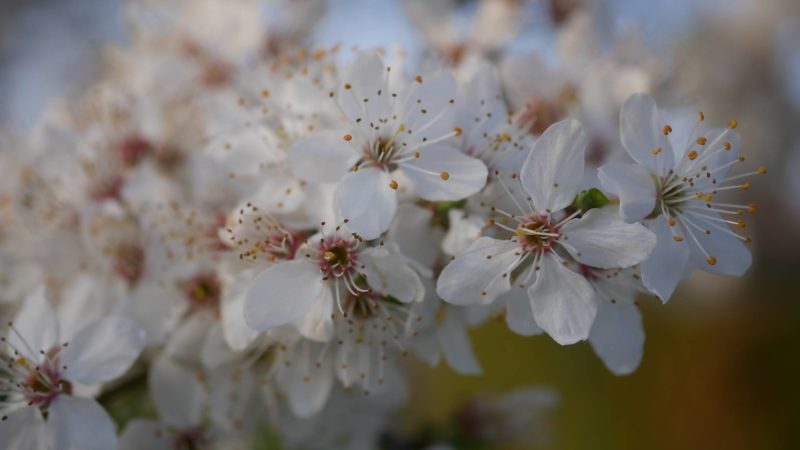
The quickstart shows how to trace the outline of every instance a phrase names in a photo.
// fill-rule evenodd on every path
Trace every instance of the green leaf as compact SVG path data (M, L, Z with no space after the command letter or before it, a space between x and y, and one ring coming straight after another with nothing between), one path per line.
M591 209L597 208L601 208L610 202L609 200L603 192L596 188L592 188L588 190L580 192L576 197L572 204L575 208L585 212Z

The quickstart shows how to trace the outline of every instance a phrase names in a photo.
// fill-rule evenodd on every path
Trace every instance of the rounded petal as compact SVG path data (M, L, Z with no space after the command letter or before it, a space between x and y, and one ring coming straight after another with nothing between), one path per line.
M344 138L346 132L329 130L316 132L307 136L296 143L289 150L287 156L287 162L292 172L300 179L308 182L321 183L331 183L339 181L353 166L358 159L358 155L354 148Z
M60 395L50 404L48 412L47 426L51 434L55 448L69 450L104 450L117 448L117 439L114 424L106 412L95 400L67 395Z
M374 51L364 51L359 53L355 60L348 68L342 78L342 84L338 93L337 101L345 115L353 125L360 128L365 135L369 135L371 131L368 125L370 121L377 123L377 119L389 117L389 106L390 92L385 92L387 88L388 73L379 54Z
M598 168L598 176L604 189L610 193L618 196L620 200L619 214L627 222L639 221L653 212L656 202L655 185L649 171L644 167L638 164L616 163L610 163Z
M748 248L741 239L714 226L728 227L725 223L714 222L704 217L696 215L691 215L691 220L695 223L706 228L708 233L703 233L696 229L692 230L698 242L688 236L685 240L689 242L691 263L699 269L709 272L732 276L741 276L748 270L752 263L752 256ZM712 216L719 219L719 215L710 211L703 214L707 216ZM709 264L707 255L715 257L715 265Z
M380 294L388 295L403 303L414 302L422 302L425 292L421 279L401 257L393 254L385 249L379 248L366 253L363 272L366 276L367 282L374 291Z
M39 410L34 407L23 406L7 414L0 423L0 448L11 450L48 450L49 446L47 436L44 420Z
M279 263L269 268L257 276L245 295L244 313L247 325L258 331L265 331L269 329L290 323L301 318L308 313L323 290L328 288L323 281L319 269L306 261L300 260L294 260Z
M332 317L334 304L333 292L329 288L325 288L320 291L320 295L315 298L314 303L307 314L294 322L295 326L303 337L314 341L323 342L329 341L333 333L333 321Z
M629 267L645 260L653 250L656 244L656 236L650 231L639 223L626 223L617 215L613 208L590 209L579 219L568 221L562 228L563 237L560 241L575 259L584 264L600 268L622 268Z
M153 420L135 419L128 423L119 439L119 450L173 450L173 444L169 432L165 426Z
M664 125L661 121L655 101L649 94L633 94L626 100L621 109L620 116L620 124L621 142L631 157L638 162L646 167L652 172L664 175L674 167L674 158L672 148L669 141L662 130Z
M38 361L40 357L40 351L48 352L55 346L59 344L59 326L54 312L45 296L45 287L41 286L25 298L20 310L14 318L13 324L18 333L10 333L7 338L11 346L23 353L27 353L26 357L33 361ZM20 334L24 340L20 339Z
M536 280L528 290L530 300L536 323L561 345L571 344L587 339L597 312L597 307L594 297L594 290L585 278L566 267L549 254L541 258Z
M448 212L449 226L447 233L442 241L441 247L444 252L449 255L455 255L467 250L472 243L479 238L485 225L485 219L476 215L465 217L465 211L458 209L452 209Z
M246 325L244 309L246 289L242 289L246 284L231 279L230 282L226 282L225 290L230 290L228 295L223 296L220 310L221 314L223 334L227 344L233 351L241 351L247 348L255 339L258 333Z
M342 217L349 220L348 227L367 240L375 239L388 229L394 216L397 206L397 194L390 186L392 180L386 172L373 168L363 168L345 175L339 184L335 194L335 203Z
M118 317L109 317L94 321L82 329L70 340L68 346L61 352L61 361L67 368L64 374L66 379L88 385L99 384L112 380L122 375L128 370L138 357L146 342L145 332L139 326L129 319Z
M481 373L481 369L473 350L465 324L460 322L454 317L452 307L450 307L445 310L446 315L443 323L437 330L437 337L442 349L442 352L449 366L458 373L465 375L477 375Z
M150 396L154 403L160 419L166 424L179 428L198 426L202 421L206 396L204 388L197 379L195 372L178 364L169 357L163 356L157 359L150 368L148 379L148 387Z
M311 417L321 411L328 399L333 383L332 363L330 358L321 358L317 367L317 353L321 348L312 344L301 343L292 358L292 364L278 371L276 379L278 385L286 395L290 409L297 417L306 418Z
M689 257L690 249L686 239L681 242L676 242L673 237L665 218L661 216L646 223L647 227L656 234L657 242L653 251L649 257L640 264L640 269L643 285L665 302L669 299L677 286L678 282L683 278Z
M412 204L407 203L399 205L395 219L392 223L388 232L388 240L397 244L401 250L402 254L426 268L432 267L440 254L438 244L444 231L430 226L433 215L432 210ZM425 230L424 234L419 232Z
M500 299L506 301L506 311L505 318L508 328L515 333L524 336L530 336L542 334L543 330L537 325L534 317L530 299L526 290L523 286L513 285L511 289L508 293L502 295Z
M520 180L523 188L532 197L535 207L539 210L559 211L572 203L580 188L584 171L585 159L585 149L587 141L582 125L575 119L566 119L551 125L536 142L528 155L520 173Z
M457 149L447 146L436 146L423 149L419 152L420 156L400 165L402 171L414 184L415 191L421 198L432 201L454 201L468 197L478 192L485 186L487 177L487 168L481 160L468 156Z
M596 354L601 358L608 369L616 375L626 375L634 372L639 365L642 358L644 342L644 332L640 313L638 307L628 299L612 299L598 298L598 311L589 337L589 341Z
M518 258L518 246L515 242L499 240L487 237L482 237L472 244L467 251L455 257L442 271L437 282L436 292L441 298L449 303L457 305L474 305L491 303L496 297L510 289L510 273L513 268L513 264Z

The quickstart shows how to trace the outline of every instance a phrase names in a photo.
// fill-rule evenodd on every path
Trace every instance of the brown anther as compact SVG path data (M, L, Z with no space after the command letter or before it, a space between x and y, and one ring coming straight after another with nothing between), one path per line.
M442 171L440 174L440 177L441 179L446 181L447 180L450 178L450 174L446 171Z
M419 151L415 151L414 153L414 157L416 158L420 158L421 155Z
M352 136L349 134L347 134L343 136L343 139L348 142L352 140Z
M697 151L693 150L692 150L687 153L688 160L695 160L698 155Z
M455 136L461 136L462 133L462 129L458 127L454 128Z
M746 222L743 220L739 220L738 222L737 220L736 226L740 228L746 228Z
M730 142L726 142L723 144L723 148L726 150L730 150L732 147L732 146Z
M398 182L395 180L391 180L391 181L389 184L390 188L394 190L397 190L398 188Z
M654 148L651 152L654 156L660 154L662 152L662 148L660 147Z
M663 127L663 133L665 136L669 135L672 131L672 127L668 124Z
M765 174L767 173L767 169L764 167L762 166L758 168L757 171L760 174Z
M684 238L678 235L674 235L676 236L673 236L674 241L678 242L682 242Z
M737 128L738 124L738 123L735 119L731 119L730 121L729 119L728 126L729 128L733 129Z
M757 204L755 203L751 203L747 205L748 211L749 213L753 213L757 212Z
M708 256L707 259L707 263L712 266L716 264L717 262L717 261L716 257L712 256Z
M748 182L744 182L741 186L742 189L744 190L748 190L750 187L750 183Z
M701 136L696 140L697 144L701 145L705 145L707 142L707 138Z
M352 86L350 83L345 83L344 86L344 88L349 90L350 88L351 90Z
M705 117L703 112L701 111L699 112L698 113L698 118L700 122L704 121Z
M270 94L270 91L267 89L263 89L261 94L263 98L268 98Z
M415 81L419 83L422 83L423 81L421 76L420 75L416 75L418 76L415 76Z

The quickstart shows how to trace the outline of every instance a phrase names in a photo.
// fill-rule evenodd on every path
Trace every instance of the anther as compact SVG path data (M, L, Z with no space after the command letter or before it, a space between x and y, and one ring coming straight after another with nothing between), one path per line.
M669 135L672 131L672 127L668 124L663 127L663 133L665 136Z
M352 136L349 134L347 134L343 136L343 139L346 141L350 141L352 140Z
M693 150L692 150L686 154L689 160L695 160L698 155L697 151Z
M450 174L446 171L442 171L440 174L440 177L441 179L446 181L447 180L450 178Z
M757 171L760 174L765 174L767 173L767 169L764 167L762 166L758 168Z
M707 259L707 263L712 266L716 264L717 260L716 257L712 256L708 256Z
M389 184L390 188L394 190L397 190L398 188L398 184L396 180L391 180L391 182Z
M706 137L702 137L702 136L698 138L696 142L700 145L704 145L708 142L707 141Z
M654 148L651 152L654 156L660 154L662 150L661 147Z
M733 129L737 128L738 124L738 123L735 119L731 119L730 121L729 119L728 126L729 128Z

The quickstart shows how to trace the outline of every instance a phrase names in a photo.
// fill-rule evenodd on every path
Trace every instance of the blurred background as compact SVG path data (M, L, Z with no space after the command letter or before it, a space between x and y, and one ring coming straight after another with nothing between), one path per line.
M707 116L720 123L736 117L743 137L743 151L756 166L767 166L769 175L756 179L746 197L759 203L759 212L748 224L755 264L744 279L732 279L697 273L665 306L653 298L640 298L647 337L643 362L635 374L618 378L608 372L586 343L563 348L545 337L523 338L508 332L502 322L490 322L473 332L474 344L485 374L478 377L460 377L444 366L437 369L416 368L414 397L401 419L408 426L443 423L471 396L482 393L504 393L518 387L539 385L555 387L562 399L553 416L554 434L550 449L800 449L800 262L800 104L800 2L793 0L610 0L591 3L594 21L614 33L635 32L650 59L670 62L664 85L681 87L669 102L702 106ZM119 0L1 0L0 13L0 127L32 127L53 97L78 95L90 83L105 45L126 42ZM399 45L407 49L412 60L422 58L427 45L399 0L333 0L311 31L311 42L353 44L363 47ZM572 5L577 1L521 1L525 19L517 36L508 45L508 52L536 52L548 59L553 51L560 8ZM453 6L456 20L469 21L478 2L462 1Z

